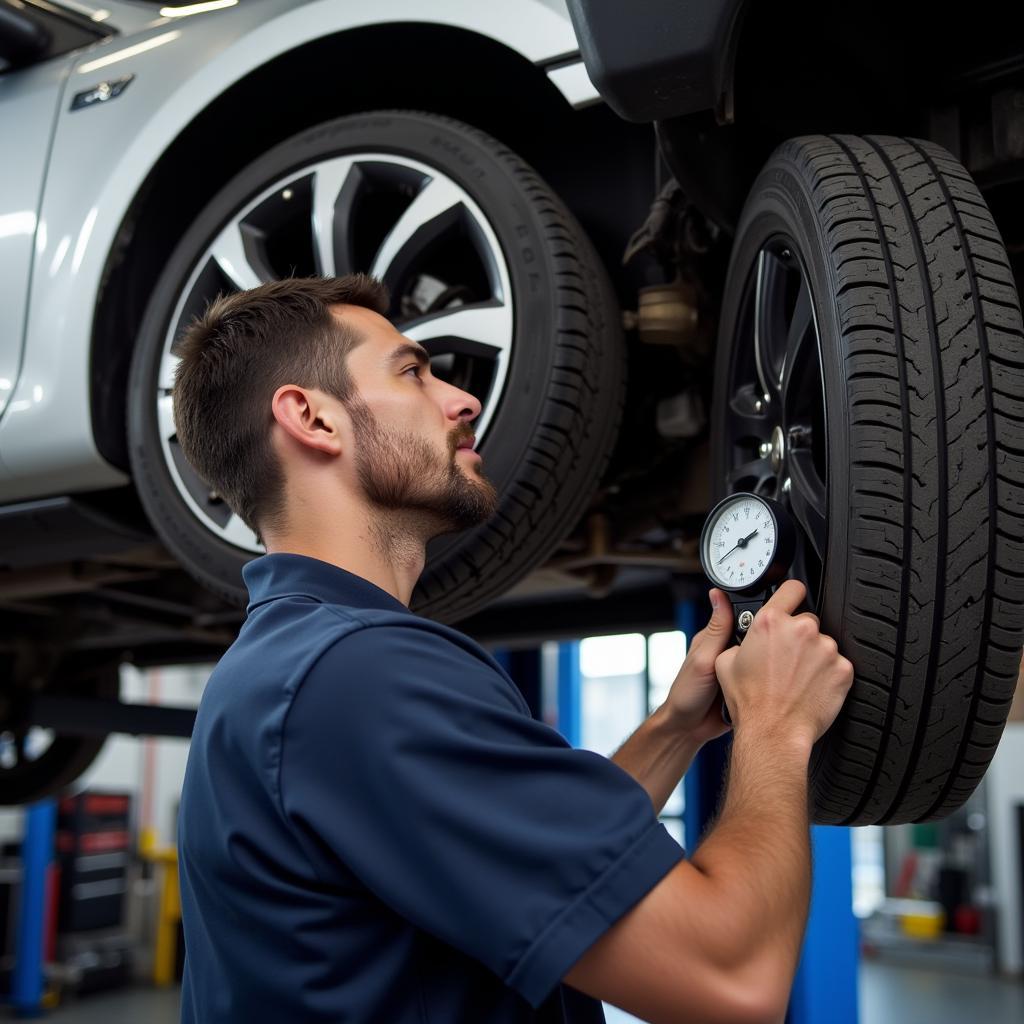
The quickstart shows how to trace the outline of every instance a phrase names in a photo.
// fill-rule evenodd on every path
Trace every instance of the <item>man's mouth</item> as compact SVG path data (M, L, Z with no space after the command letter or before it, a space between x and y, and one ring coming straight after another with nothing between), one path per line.
M457 450L469 449L471 450L475 447L476 437L471 435L460 440L457 445Z

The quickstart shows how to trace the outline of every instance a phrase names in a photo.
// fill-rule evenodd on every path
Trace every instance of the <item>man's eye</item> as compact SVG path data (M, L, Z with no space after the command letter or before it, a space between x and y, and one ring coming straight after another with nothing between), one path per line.
M404 373L412 372L414 376L418 377L420 376L421 368L417 363L405 369Z

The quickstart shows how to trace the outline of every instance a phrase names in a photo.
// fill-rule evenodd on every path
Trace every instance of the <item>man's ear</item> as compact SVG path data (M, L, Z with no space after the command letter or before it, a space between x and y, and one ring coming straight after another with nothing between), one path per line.
M277 389L272 400L272 412L276 421L289 436L303 446L332 455L340 454L342 445L336 411L332 403L321 392L294 385L285 385Z

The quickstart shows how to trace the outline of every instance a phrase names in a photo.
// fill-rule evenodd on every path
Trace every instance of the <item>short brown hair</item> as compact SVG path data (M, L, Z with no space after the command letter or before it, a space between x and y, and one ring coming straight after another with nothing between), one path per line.
M200 476L262 540L261 527L280 526L284 510L284 478L270 441L272 423L271 398L279 386L290 384L322 390L346 402L352 397L353 386L345 365L347 356L363 339L333 316L329 307L339 304L359 305L385 315L389 304L387 290L381 283L360 273L337 278L287 278L213 300L203 315L192 322L175 348L182 359L176 371L173 394L175 424L181 451Z

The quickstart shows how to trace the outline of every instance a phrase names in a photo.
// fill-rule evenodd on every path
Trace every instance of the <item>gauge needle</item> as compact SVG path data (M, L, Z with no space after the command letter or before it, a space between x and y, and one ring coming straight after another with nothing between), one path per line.
M756 536L759 531L755 529L752 533L745 537L740 539L734 547L719 559L718 564L725 560L729 555L739 548L745 547L749 540Z

